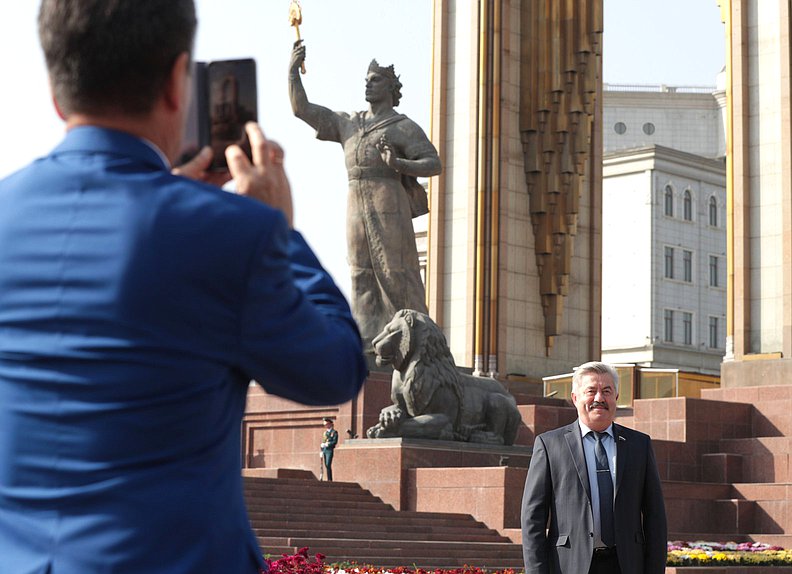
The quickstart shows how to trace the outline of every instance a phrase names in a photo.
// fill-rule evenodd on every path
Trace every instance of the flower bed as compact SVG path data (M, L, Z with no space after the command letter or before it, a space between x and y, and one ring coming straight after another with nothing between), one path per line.
M759 543L744 543L686 542L669 542L668 547L667 566L792 566L792 551L775 546Z
M518 571L512 569L498 570L485 570L480 568L467 566L460 568L427 570L415 567L399 567L385 568L369 565L362 565L352 562L329 564L324 563L325 556L321 554L315 554L312 559L308 554L308 548L301 548L294 556L284 556L276 560L267 559L270 574L360 574L518 574Z
M669 542L667 563L668 567L685 567L780 566L792 567L792 551L775 546L759 543ZM325 556L318 553L311 557L308 553L308 548L302 548L292 556L285 555L278 559L266 559L270 574L467 574L519 574L513 569L487 571L478 567L467 566L460 568L427 570L415 567L404 567L384 568L351 562L332 564L324 564Z

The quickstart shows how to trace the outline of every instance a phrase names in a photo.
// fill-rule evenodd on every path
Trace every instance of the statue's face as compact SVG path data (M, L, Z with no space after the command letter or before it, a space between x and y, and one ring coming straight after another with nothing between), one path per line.
M382 331L374 338L372 342L376 355L376 362L378 366L392 365L396 370L400 369L408 351L408 341L404 341L407 328L406 322L400 317L393 320L384 327Z
M376 72L369 72L366 78L365 98L368 103L377 103L385 101L392 102L391 83L389 79L382 75Z

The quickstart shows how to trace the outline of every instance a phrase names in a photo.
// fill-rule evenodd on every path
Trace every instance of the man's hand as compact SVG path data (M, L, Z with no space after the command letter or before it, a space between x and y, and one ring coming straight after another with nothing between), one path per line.
M293 206L290 186L283 167L284 151L277 143L266 139L259 125L250 121L245 127L251 147L253 161L252 165L239 146L231 145L226 150L226 157L231 175L235 182L237 193L260 201L283 212L289 226L293 228Z
M205 146L198 154L185 164L173 168L172 173L196 180L212 184L221 187L231 179L230 173L225 171L219 172L207 171L212 162L213 156L211 147Z

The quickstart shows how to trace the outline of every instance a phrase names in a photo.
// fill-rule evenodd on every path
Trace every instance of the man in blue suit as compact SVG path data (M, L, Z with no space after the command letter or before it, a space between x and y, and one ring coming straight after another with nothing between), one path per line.
M196 24L193 0L42 0L38 25L56 105L68 128L64 141L49 155L0 182L0 574L189 573L256 573L265 566L244 507L240 469L240 423L251 378L272 393L309 404L337 404L356 396L366 372L359 334L343 297L292 224L291 193L282 167L282 150L253 125L247 127L253 150L253 163L234 145L226 153L238 195L172 173L170 163L178 155L190 88L190 56ZM205 152L181 172L198 176L208 165L212 153Z

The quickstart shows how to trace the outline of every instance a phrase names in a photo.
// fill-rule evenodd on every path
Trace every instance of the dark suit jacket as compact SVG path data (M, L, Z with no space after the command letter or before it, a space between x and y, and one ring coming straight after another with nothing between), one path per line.
M255 573L263 561L246 515L240 473L240 426L250 379L256 379L268 392L310 404L337 404L355 396L366 374L359 335L345 300L298 233L289 230L281 213L252 200L173 175L153 148L129 134L91 127L74 128L52 154L0 182L0 574L184 573Z
M570 425L539 435L536 439L525 486L522 507L522 535L526 574L585 574L589 568L593 551L593 520L589 481L579 424L576 420ZM614 423L617 452L614 516L618 558L623 574L662 574L665 570L667 542L667 529L664 502L650 438L644 434Z

